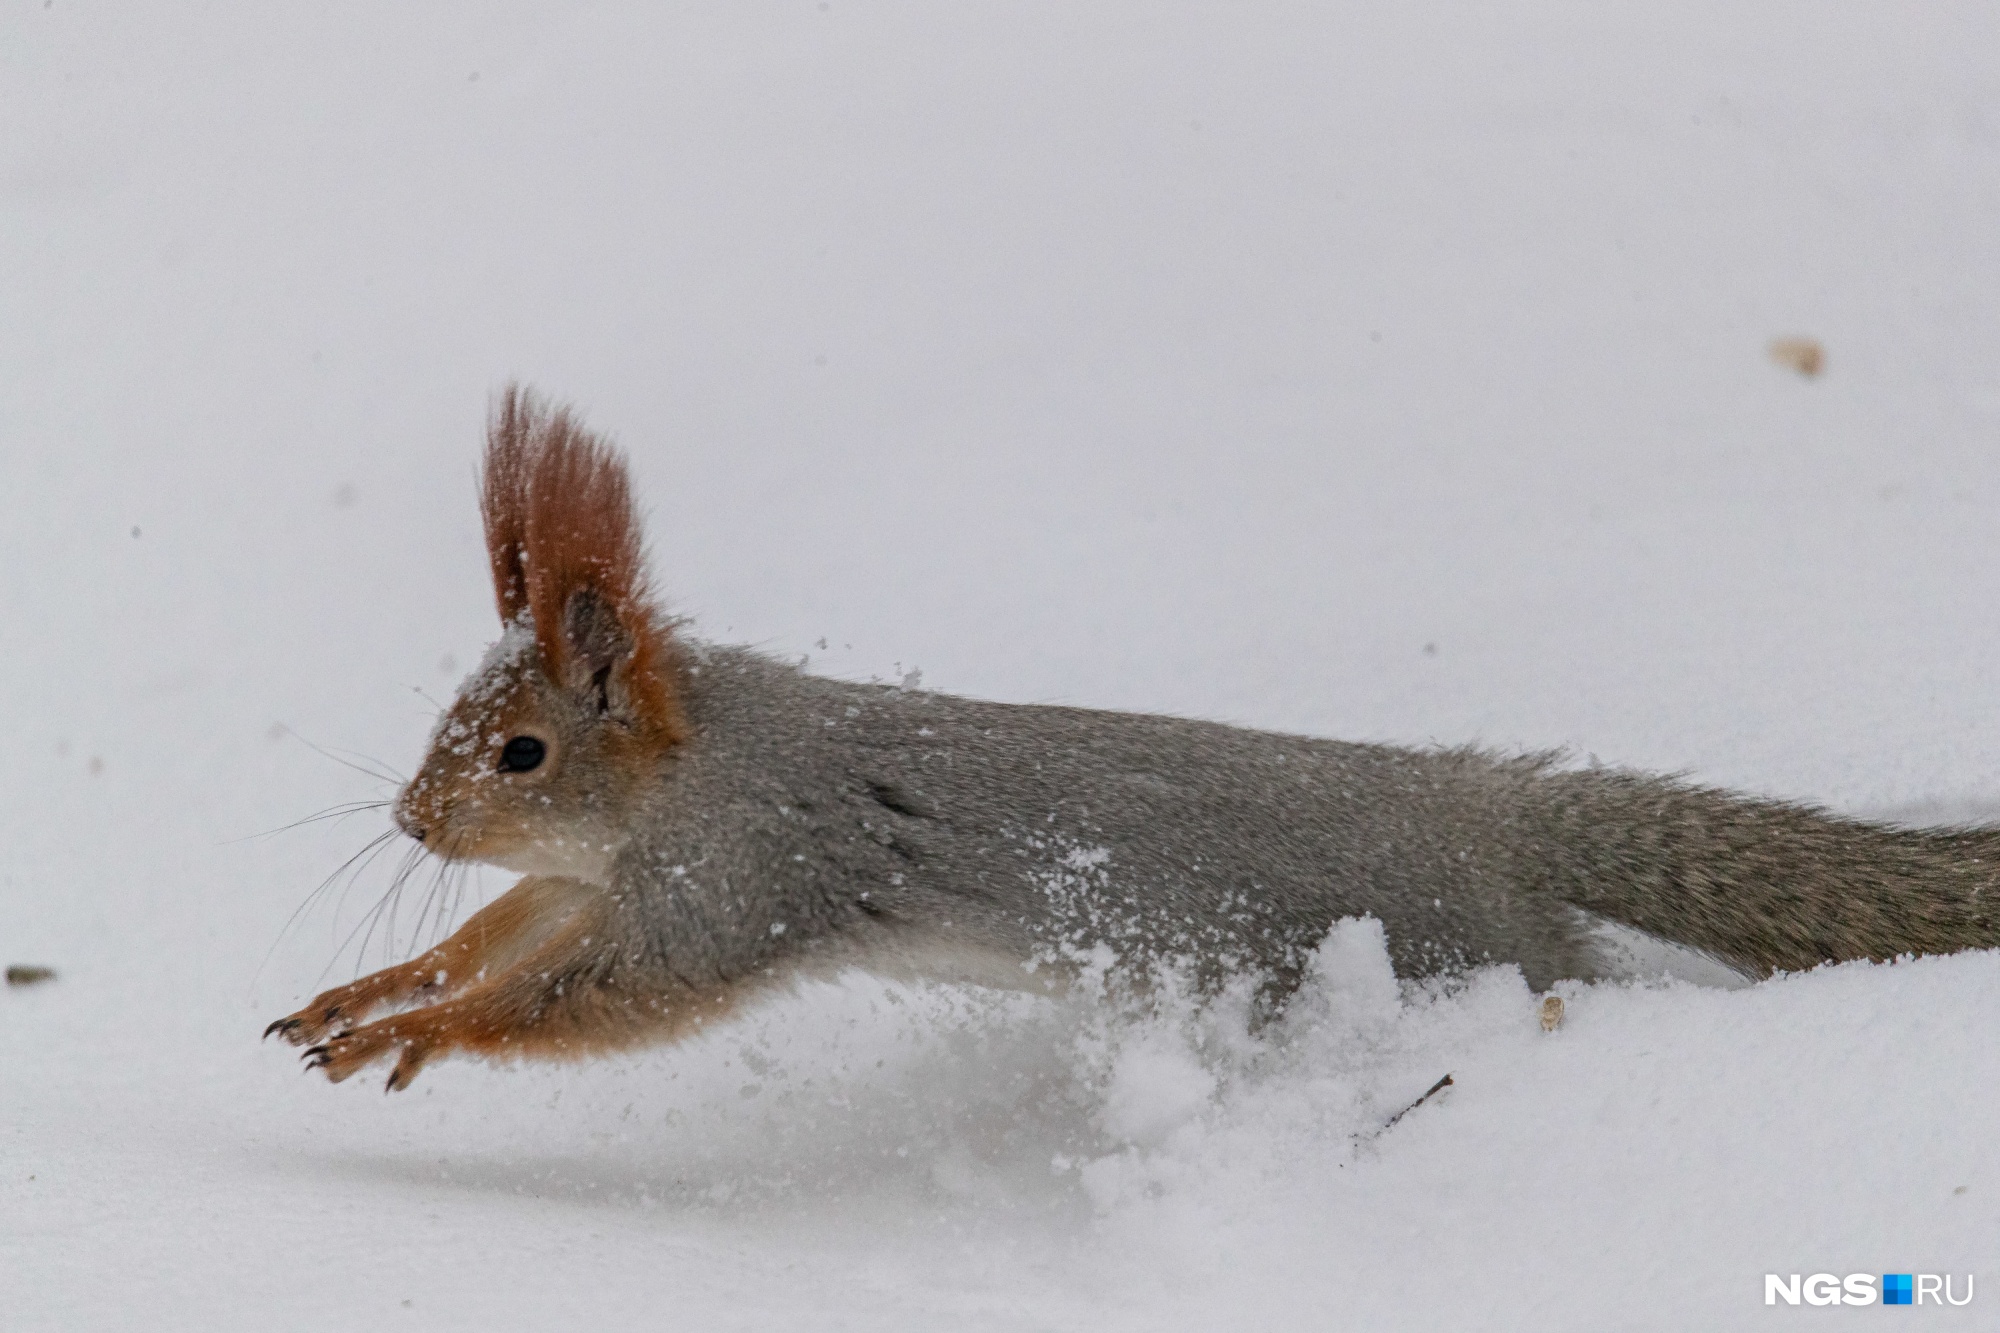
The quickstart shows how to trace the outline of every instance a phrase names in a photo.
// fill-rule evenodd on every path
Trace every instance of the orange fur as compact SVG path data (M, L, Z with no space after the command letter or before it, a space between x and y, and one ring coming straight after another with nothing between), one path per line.
M573 596L592 592L611 609L631 644L625 679L639 722L664 744L682 740L687 729L676 685L677 667L672 641L647 577L641 524L624 459L609 443L584 429L566 406L550 406L529 391L512 384L504 390L490 418L480 502L502 623L530 617L545 670L554 682L575 684L579 668L565 627Z
M386 1086L390 1092L406 1086L429 1061L454 1052L490 1057L576 1058L688 1034L735 1008L746 988L722 985L703 992L678 984L664 991L655 973L628 970L609 921L610 905L600 900L581 904L550 937L496 975L479 978L451 999L337 1034L305 1052L310 1067L323 1070L330 1081L339 1082L393 1052L397 1059Z
M566 881L530 876L477 912L446 940L410 961L372 973L353 982L321 993L301 1010L270 1025L265 1035L279 1035L296 1046L318 1041L329 1033L350 1028L381 1008L399 1006L416 999L437 1000L455 994L481 978L489 969L497 971L526 951L524 946L545 934L576 904L575 886Z

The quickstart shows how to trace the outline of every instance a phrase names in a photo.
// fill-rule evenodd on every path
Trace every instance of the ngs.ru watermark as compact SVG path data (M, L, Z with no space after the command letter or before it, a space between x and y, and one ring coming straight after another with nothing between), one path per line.
M1882 1274L1879 1292L1875 1274L1848 1274L1843 1277L1828 1273L1778 1275L1765 1274L1764 1303L1817 1306L1882 1304L1888 1306L1930 1304L1960 1306L1969 1305L1973 1298L1973 1274L1963 1274L1963 1297L1956 1293L1957 1276L1947 1274Z

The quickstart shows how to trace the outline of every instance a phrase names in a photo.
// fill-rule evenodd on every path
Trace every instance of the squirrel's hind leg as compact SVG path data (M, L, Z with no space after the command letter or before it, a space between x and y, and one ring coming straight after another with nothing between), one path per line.
M456 1052L492 1057L571 1058L685 1035L734 1008L745 988L721 982L707 989L690 986L649 963L621 937L614 905L602 897L575 909L552 935L505 970L490 973L449 1000L396 1015L332 1037L306 1051L309 1067L322 1069L330 1080L338 1083L378 1059L398 1055L386 1088L391 1091L407 1086L428 1061Z
M489 973L500 971L546 937L588 897L603 890L574 880L534 876L520 880L513 888L469 918L464 926L438 945L411 960L323 992L298 1012L270 1024L264 1036L279 1035L296 1046L318 1041L328 1033L352 1027L380 1009L402 1005L413 1000L441 998L461 990Z

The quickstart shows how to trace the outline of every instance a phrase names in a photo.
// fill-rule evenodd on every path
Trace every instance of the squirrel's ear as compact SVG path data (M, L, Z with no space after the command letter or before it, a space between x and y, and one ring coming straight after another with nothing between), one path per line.
M480 505L500 618L503 625L512 623L528 610L528 583L525 565L526 527L530 502L529 480L537 458L537 434L546 429L546 414L532 395L510 384L489 413L488 446L480 477Z
M565 683L573 690L594 695L598 711L630 720L633 705L631 678L634 638L620 622L615 608L587 586L573 591L566 601L563 631L566 643L569 679Z
M531 623L551 682L596 698L599 709L666 745L685 735L672 637L646 578L640 520L624 459L608 442L584 429L569 408L549 406L527 390L509 386L492 415L481 500L502 621Z

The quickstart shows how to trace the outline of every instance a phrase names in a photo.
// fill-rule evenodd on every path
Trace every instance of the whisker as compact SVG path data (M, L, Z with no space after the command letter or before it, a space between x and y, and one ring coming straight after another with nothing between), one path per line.
M378 915L377 924L386 924L384 951L384 963L393 963L394 958L397 918L404 891L411 877L422 864L424 857L422 851L414 851L400 864L384 900L387 907L386 915ZM375 927L371 926L357 957L357 965L365 967L367 948L373 937Z
M363 873L389 844L386 840L381 846L376 847L366 860L356 867L347 875L334 909L331 926L331 932L337 932L339 919L343 914L347 898Z
M359 861L365 866L398 831L392 828L373 837L310 891L292 911L277 933L253 975L251 983L253 989L275 951L309 908L319 899L342 872Z
M387 890L367 913L358 921L338 947L321 975L322 982L358 934L362 937L360 948L356 954L357 976L365 962L367 946L384 910L395 896L410 868L423 853L422 845L414 844L405 854L402 862ZM336 922L340 914L336 908Z
M451 890L450 916L452 921L456 921L462 909L466 888L472 876L474 866L469 862L458 862L456 866L456 871Z
M294 917L305 910L352 866L357 874L397 835L397 830L389 828L368 841L363 847L340 864L313 890L294 912Z
M280 723L281 730L324 757L381 781L404 785L408 780L381 761L355 751L338 752L319 745L307 739L288 726ZM372 768L343 757L343 753L366 761Z
M241 838L229 840L221 845L234 845L241 842L264 839L312 824L330 820L337 823L353 815L364 811L388 808L394 803L389 800L349 802L334 806L285 825Z
M456 922L463 908L468 887L480 869L476 862L460 861L455 863L456 873L452 887L451 914L452 921Z
M455 926L463 899L464 886L472 870L470 862L451 862L441 893L439 928L446 936Z
M425 913L419 917L412 941L412 949L434 946L449 934L451 886L464 872L464 864L440 854L425 901ZM426 918L430 923L428 935L425 930ZM455 850L457 843L455 838L450 847Z
M442 904L441 890L451 868L449 863L439 859L434 867L421 909L412 930L410 951L413 955L420 949L425 947L424 922L433 915L433 909L437 910L436 925L442 925Z

